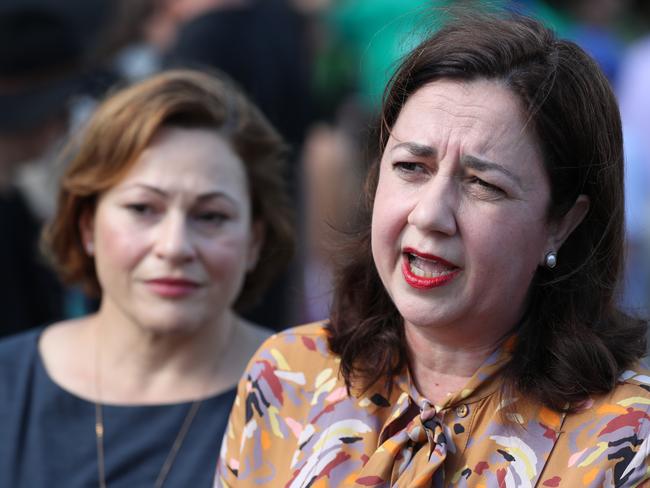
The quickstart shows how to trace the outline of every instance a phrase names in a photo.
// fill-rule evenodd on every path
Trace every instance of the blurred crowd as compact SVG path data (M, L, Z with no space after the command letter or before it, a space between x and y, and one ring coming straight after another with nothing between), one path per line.
M80 291L60 285L39 248L40 229L54 211L58 177L67 162L57 155L69 136L79 130L98 102L113 90L173 66L222 71L237 82L282 133L290 148L290 172L286 175L298 218L300 249L291 269L249 317L277 330L303 322L327 317L331 284L330 266L336 258L336 237L352 228L366 164L375 155L366 147L384 88L398 59L424 35L444 22L446 8L463 2L450 0L3 0L0 5L0 227L3 237L0 241L0 336L87 312L97 306ZM544 20L562 36L572 39L592 55L606 73L619 96L626 148L626 199L628 256L625 286L619 299L629 311L650 314L650 171L650 4L643 0L506 0L489 3L521 10Z

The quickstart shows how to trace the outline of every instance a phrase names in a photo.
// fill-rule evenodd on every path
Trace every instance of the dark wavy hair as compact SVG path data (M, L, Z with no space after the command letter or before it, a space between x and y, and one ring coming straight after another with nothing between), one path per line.
M171 70L116 92L101 104L88 123L79 140L73 141L66 151L73 156L63 176L56 214L44 233L44 245L65 283L81 283L90 295L101 296L93 259L84 251L79 222L86 212L93 211L99 196L118 182L130 170L158 132L165 127L206 128L221 136L228 142L244 164L248 180L253 219L265 224L265 236L257 265L246 277L244 285L234 307L240 312L255 304L272 281L288 264L294 249L293 213L287 191L285 169L288 151L283 139L262 114L233 83L221 75L189 70Z
M513 358L504 371L506 390L517 391L555 410L571 409L589 395L612 391L621 372L644 355L647 323L627 316L617 308L617 291L624 260L624 210L622 129L617 104L607 80L591 58L574 43L559 39L538 21L516 14L480 14L461 14L406 55L386 90L377 131L377 154L381 155L401 110L408 98L424 85L440 79L467 81L480 79L499 80L521 100L530 126L540 144L552 191L548 219L559 218L571 208L579 194L586 194L591 202L589 212L560 249L556 269L538 268L530 286L528 308L518 328L518 339ZM341 371L348 385L367 387L376 381L392 377L408 363L402 319L383 286L373 262L370 247L371 211L379 173L379 157L369 168L358 231L352 235L338 268L329 331L330 348L341 357Z

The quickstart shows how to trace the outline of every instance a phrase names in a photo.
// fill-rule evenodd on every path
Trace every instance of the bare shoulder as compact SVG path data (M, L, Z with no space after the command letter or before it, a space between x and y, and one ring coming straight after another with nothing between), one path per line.
M229 387L236 385L245 369L248 362L258 349L268 338L272 336L273 331L269 329L240 318L233 330L228 344L225 349L220 363L219 372L219 376L221 384L220 388L223 389L223 383Z
M53 381L63 388L86 397L87 372L88 368L84 366L89 364L91 351L88 343L89 329L89 317L69 320L56 323L46 328L39 339L38 349L47 373Z
M252 349L251 355L269 338L274 334L274 331L268 328L252 322L242 319L239 324L238 331L242 343L246 345L248 349Z
M86 333L88 318L84 318L67 320L55 323L44 329L39 342L39 351L46 362L69 356L72 349L77 351Z

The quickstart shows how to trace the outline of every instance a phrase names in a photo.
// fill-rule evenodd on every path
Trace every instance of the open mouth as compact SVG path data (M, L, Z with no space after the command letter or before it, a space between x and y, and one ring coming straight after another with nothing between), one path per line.
M431 278L439 277L447 274L454 269L436 260L426 259L407 252L406 256L412 273L418 277Z
M410 285L416 288L431 288L444 285L448 283L460 272L460 268L439 257L420 253L410 249L405 249L403 256L403 261L402 270L406 281Z

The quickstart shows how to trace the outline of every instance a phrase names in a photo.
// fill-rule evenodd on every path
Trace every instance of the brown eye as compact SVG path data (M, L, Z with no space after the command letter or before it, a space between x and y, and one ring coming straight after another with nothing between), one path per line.
M410 162L397 162L393 164L393 168L399 171L406 173L416 173L424 171L420 163Z
M228 215L222 212L207 211L205 212L200 212L195 215L195 219L200 222L210 224L219 225L230 219Z
M152 206L148 204L142 203L134 203L126 205L126 208L132 213L143 216L152 214L154 210Z

